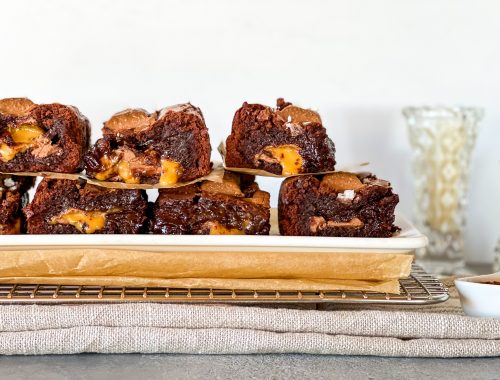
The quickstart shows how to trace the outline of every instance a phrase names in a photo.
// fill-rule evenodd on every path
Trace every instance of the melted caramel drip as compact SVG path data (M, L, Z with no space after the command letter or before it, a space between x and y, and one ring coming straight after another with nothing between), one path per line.
M0 147L0 157L3 162L7 162L13 159L16 155L20 151L18 147L16 150L16 147L11 147L5 144L1 144Z
M115 174L116 163L114 162L106 156L102 156L100 160L105 170L102 171L96 174L95 177L97 179L103 181L111 177Z
M115 175L117 175L126 183L132 184L136 184L140 183L139 178L134 177L128 161L115 161L105 156L101 158L101 163L106 169L96 174L95 178L102 181L106 180Z
M164 185L173 185L178 182L179 178L182 174L183 170L181 165L175 161L166 159L161 159L161 166L162 170L159 182L159 184Z
M17 217L14 222L9 225L1 225L0 223L0 235L5 235L20 234L21 232L21 219Z
M134 177L132 171L131 171L129 163L125 161L120 161L117 166L118 175L123 179L125 183L134 184L136 184L140 182L139 178Z
M269 146L264 148L265 151L269 152L276 161L281 165L282 169L282 175L292 175L300 173L303 163L302 157L299 153L300 148L295 145L282 145L278 146Z
M210 228L210 235L243 235L244 231L239 229L235 229L233 228L229 229L222 225L217 222L212 222Z
M69 224L75 227L81 232L88 234L91 234L105 227L106 221L106 216L110 213L119 212L119 209L114 208L106 212L98 211L85 211L77 209L71 209L58 216L53 217L50 223L53 224Z

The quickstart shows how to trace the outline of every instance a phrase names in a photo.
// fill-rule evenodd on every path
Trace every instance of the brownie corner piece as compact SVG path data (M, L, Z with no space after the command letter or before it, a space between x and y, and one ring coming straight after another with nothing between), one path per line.
M141 190L117 189L110 189L89 184L82 180L52 179L45 177L38 186L33 201L23 209L27 222L27 233L32 234L90 234L94 233L109 234L135 234L144 232L146 225L147 197L145 191Z
M335 145L329 138L318 112L296 106L280 98L277 102L277 107L273 108L259 104L250 104L246 102L236 112L233 120L231 133L226 141L226 148L225 163L227 167L259 169L275 174L285 176L303 173L315 173L333 171L335 166Z
M164 108L158 112L149 113L142 109L129 109L116 114L103 124L103 137L97 141L84 158L86 172L89 177L103 180L130 183L142 183L166 185L171 185L181 182L187 182L204 176L210 173L211 167L210 157L211 149L208 131L201 110L189 103Z
M153 207L153 214L150 224L150 231L157 234L200 234L223 235L229 234L268 235L270 228L270 193L260 190L253 176L237 174L225 171L223 182L204 181L186 186L170 189L160 189L158 197Z
M359 173L336 172L320 176L311 175L291 177L284 180L280 189L278 204L279 227L281 235L302 236L372 237L391 237L399 229L394 225L395 217L394 211L399 199L398 195L393 193L390 183L380 179L369 173Z
M22 207L27 203L28 197L27 191L33 184L33 177L20 177L0 174L0 235L17 234L24 232L24 220L22 214Z
M36 104L25 98L0 99L0 172L35 172L46 171L66 173L74 173L81 170L83 156L89 146L90 132L90 125L88 119L82 115L76 107L59 104Z

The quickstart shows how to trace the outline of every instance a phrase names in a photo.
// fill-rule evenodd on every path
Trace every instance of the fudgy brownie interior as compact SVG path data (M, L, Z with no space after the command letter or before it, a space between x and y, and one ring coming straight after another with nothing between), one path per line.
M270 227L269 220L270 216L269 193L260 190L253 176L237 174L226 172L222 183L207 181L177 188L167 189L160 189L158 198L153 207L153 215L150 225L151 232L159 234L235 234L268 235Z
M244 103L234 116L231 133L226 142L226 150L225 163L227 167L260 169L279 175L290 175L302 173L315 173L335 170L335 148L333 142L328 138L327 133L317 112L295 106L279 98L276 109L263 105Z
M88 121L75 107L58 104L34 104L31 100L23 98L0 99L0 172L31 172L46 171L68 173L74 173L81 170L82 158L88 147L90 132L90 126Z
M337 172L321 176L299 176L288 178L283 182L280 190L278 210L280 231L282 235L366 237L390 237L398 229L394 225L394 211L399 199L398 195L393 193L389 182L377 179L374 175L367 173L356 174L344 172Z
M103 138L99 139L85 157L85 168L88 176L99 180L116 181L135 184L140 183L170 185L180 182L187 182L206 175L211 171L210 157L211 149L208 132L201 110L190 104L182 104L162 109L151 114L141 109L130 109L116 114L103 125Z
M147 197L145 192L141 190L110 189L89 184L81 180L52 179L46 178L38 186L33 201L23 209L27 220L27 233L32 234L75 234L79 233L126 234L136 234L144 231L147 219L146 213L147 209Z
M5 234L18 234L24 231L24 226L21 209L28 202L28 197L26 192L33 183L33 178L29 177L23 177L4 175L0 174L0 235Z

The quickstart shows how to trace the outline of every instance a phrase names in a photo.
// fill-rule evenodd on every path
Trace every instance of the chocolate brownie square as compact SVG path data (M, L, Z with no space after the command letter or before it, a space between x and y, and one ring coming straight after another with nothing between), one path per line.
M153 206L153 215L150 225L150 230L157 234L231 234L268 235L270 227L270 216L269 193L260 190L253 176L225 172L223 182L219 183L209 181L205 181L182 187L167 189L160 189L159 196Z
M394 211L399 199L398 195L393 193L390 183L368 173L358 173L337 172L321 176L298 176L285 179L280 188L278 209L280 233L284 235L315 236L360 237L391 237L396 231Z
M0 99L0 172L36 172L45 171L65 173L74 173L80 171L83 156L88 148L90 132L89 122L75 107L58 104L34 104L31 100L23 98Z
M21 209L28 202L28 194L25 192L32 186L34 177L23 177L4 175L0 175L0 235L9 234L18 234L24 231L24 226Z
M32 234L74 234L85 233L90 234L94 233L109 234L135 234L143 232L147 222L147 196L143 190L115 189L110 189L89 184L82 180L52 179L44 178L37 188L34 198L30 204L23 209L27 220L27 233Z
M172 185L179 182L187 182L209 174L211 167L210 157L211 151L208 131L201 110L190 104L182 104L165 108L151 114L141 109L131 109L115 114L111 119L104 123L103 132L103 138L99 139L93 147L85 157L85 169L88 176L95 179L136 184L142 183L151 184Z
M304 109L293 105L280 98L277 102L277 109L262 105L245 103L235 114L232 125L232 131L226 142L225 163L226 167L259 169L278 175L292 175L302 173L316 173L334 170L335 162L335 148L333 143L329 138L318 113L308 109Z

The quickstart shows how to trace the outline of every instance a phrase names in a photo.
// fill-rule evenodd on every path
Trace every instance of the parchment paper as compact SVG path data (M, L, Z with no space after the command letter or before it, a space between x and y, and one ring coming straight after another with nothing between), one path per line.
M225 251L205 252L201 251L163 252L92 248L70 249L5 250L0 252L0 277L119 276L126 276L150 278L168 278L173 279L186 278L269 279L318 279L386 281L409 276L413 256L404 254L384 253L345 253L339 252L331 253L317 252Z
M180 187L207 180L220 183L222 182L224 173L224 166L220 163L214 163L211 172L207 175L188 182L180 182L172 185L152 184L131 184L119 182L103 181L98 180L87 177L84 173L75 173L71 174L67 173L41 172L31 172L1 173L4 174L20 176L44 177L58 179L66 179L75 180L82 179L93 185L107 188L128 189L149 189L172 188Z
M67 173L45 172L0 172L0 174L10 175L17 176L42 177L45 177L57 179L61 179L78 180L82 174L78 173Z

